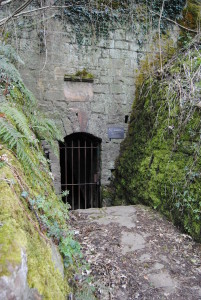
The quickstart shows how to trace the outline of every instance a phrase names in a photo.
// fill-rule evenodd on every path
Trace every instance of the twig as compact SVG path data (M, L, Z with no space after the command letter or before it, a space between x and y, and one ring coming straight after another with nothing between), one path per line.
M45 53L45 61L43 66L41 70L39 71L42 72L44 70L47 63L47 53L48 55L47 49L47 45L46 34L45 21L44 23L45 19L45 17L44 10L42 14L43 18L43 35L44 39ZM41 8L43 5L42 0L41 1Z
M14 184L13 183L12 180L6 179L8 178L0 178L0 181L4 181L10 185Z
M72 7L72 5L64 6L54 6L48 5L50 6L46 6L38 8L23 12L24 11L20 11L19 14L16 10L11 16L1 19L3 20L0 20L0 26L2 26L12 18L16 18L24 15L31 14L35 12L43 10L52 9L67 8Z
M29 0L27 1L22 5L10 16L6 18L1 20L0 22L0 26L4 25L5 23L6 22L7 22L11 19L16 15L26 8L33 0ZM2 20L3 22L4 20L6 21L1 24Z
M14 0L5 0L7 1L2 1L0 4L2 6L8 4Z
M180 24L175 21L164 16L161 17L164 19L165 19L170 22L173 23L178 26L185 30L186 30L190 32L197 33L198 35L199 31L194 30L190 28L188 28ZM150 10L150 12L154 14L159 16L160 18L160 14L154 11Z
M160 13L158 28L159 34L159 46L160 60L161 72L161 74L163 70L162 59L161 44L161 29L160 31L161 21L162 15L163 13L165 0L163 0L163 1Z

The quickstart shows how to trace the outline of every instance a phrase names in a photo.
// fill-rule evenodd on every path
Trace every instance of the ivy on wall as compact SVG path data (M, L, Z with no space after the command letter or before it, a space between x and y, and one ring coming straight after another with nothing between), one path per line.
M58 18L62 18L64 22L71 22L76 33L78 43L83 44L91 43L90 42L93 37L98 38L102 37L107 38L109 35L109 31L124 27L129 30L137 31L137 24L141 24L142 29L151 26L158 26L158 14L160 11L164 0L154 0L150 1L144 0L138 0L110 1L106 0L102 1L97 0L91 1L77 0L65 1L59 0L55 2L58 5L66 5L66 8L62 9L56 17ZM164 2L163 16L175 20L181 13L186 1L184 0L173 0ZM165 30L167 22L164 18L161 23L161 28Z

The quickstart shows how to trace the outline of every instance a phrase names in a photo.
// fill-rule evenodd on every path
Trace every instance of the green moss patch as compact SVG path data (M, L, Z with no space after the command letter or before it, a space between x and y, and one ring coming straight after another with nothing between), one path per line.
M40 235L39 226L35 217L27 205L20 196L20 188L12 172L9 167L6 165L0 168L0 225L0 276L5 275L9 275L9 266L15 267L21 263L21 249L24 249L27 255L28 273L28 283L30 288L35 288L46 299L64 299L69 291L66 281L66 279L63 279L62 275L56 268L52 259L50 244ZM9 158L9 164L12 160L12 165L18 166L19 164L16 159L5 150L2 150L0 154L5 153ZM19 167L18 171L23 181L28 183Z
M196 76L195 80L191 82L187 80L186 71L192 76L198 69L197 59L201 51L195 50L192 44L190 49L174 58L174 63L164 70L164 74L160 78L154 73L146 80L142 77L143 84L138 85L134 103L127 137L121 146L121 154L116 165L117 168L115 176L114 186L115 190L113 202L116 205L125 203L143 203L159 210L183 230L192 235L196 240L201 241L201 171L201 142L200 138L201 128L200 117L201 119L201 110L195 105L199 92L198 85L201 81L200 77ZM195 91L192 94L192 85ZM195 48L197 49L197 44L195 41Z

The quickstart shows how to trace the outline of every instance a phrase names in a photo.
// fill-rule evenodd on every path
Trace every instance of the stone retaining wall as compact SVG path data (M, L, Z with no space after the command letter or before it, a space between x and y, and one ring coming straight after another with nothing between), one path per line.
M25 62L25 66L21 68L21 73L26 84L39 99L40 107L52 117L56 119L63 132L64 137L75 132L86 132L102 139L101 164L101 181L104 186L110 182L111 172L114 168L114 162L119 153L120 139L109 140L108 135L108 128L115 126L123 127L126 134L128 124L125 123L125 116L129 116L135 92L134 83L134 71L137 67L138 55L137 51L139 48L136 41L135 35L129 34L122 30L117 30L111 33L109 40L100 40L96 45L86 46L79 46L76 42L75 35L70 25L68 26L68 30L64 31L62 24L57 21L49 21L46 33L47 37L47 57L45 52L40 53L40 47L37 29L30 32L23 32L20 42L18 50ZM85 69L89 72L94 75L94 83L76 82L64 82L64 74L74 74L79 70ZM52 170L55 180L57 190L60 190L60 169L59 162L50 154L52 165Z
M86 41L85 45L80 46L77 42L75 32L70 24L64 25L61 21L51 17L51 11L49 16L46 20L45 25L45 32L40 19L36 17L31 19L31 25L26 27L22 30L16 29L16 32L12 31L13 37L13 44L24 61L25 65L21 67L20 71L27 87L35 94L39 101L41 108L51 117L55 119L62 130L64 137L75 132L86 132L102 139L101 152L101 182L103 186L109 184L115 160L119 153L121 139L114 139L110 140L108 137L108 128L113 127L123 127L126 135L128 124L124 121L127 120L130 113L135 91L135 76L139 61L143 55L142 47L139 46L139 34L142 41L143 37L142 32L129 32L128 30L118 29L109 33L109 37L106 39ZM75 74L77 71L85 69L90 73L94 75L94 83L76 82L64 82L64 74ZM55 178L55 187L58 192L60 189L60 165L58 160L50 153L52 171ZM27 20L22 21L22 25L27 25Z

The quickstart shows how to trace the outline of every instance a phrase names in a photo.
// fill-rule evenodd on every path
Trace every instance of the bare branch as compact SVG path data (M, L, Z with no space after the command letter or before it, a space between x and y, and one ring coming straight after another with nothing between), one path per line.
M0 21L0 26L4 25L4 24L14 17L19 13L25 9L33 0L29 0L27 1L22 5L10 16L6 18ZM2 21L4 22L2 23ZM3 20L4 20L6 21L4 21Z
M10 16L2 19L1 21L0 19L0 26L2 26L12 18L16 18L21 16L24 15L32 14L32 13L43 10L51 9L68 8L73 6L74 5L60 6L50 5L38 8L23 12L23 10L34 0L29 0L26 2ZM188 28L182 25L181 25L175 21L164 16L162 16L162 18L180 27L181 28L190 32L197 33L198 35L199 31ZM156 15L160 17L160 13L150 10L151 13ZM6 0L9 1L14 1L12 0ZM5 2L4 0L2 3Z
M173 23L181 28L190 32L197 33L198 35L199 31L194 30L181 25L175 21L164 16L161 17L164 19L165 19L170 22ZM160 18L160 14L154 11L150 10L150 12L154 14L159 16Z
M160 13L158 28L159 32L159 46L160 58L161 72L161 74L163 70L162 61L161 45L161 31L160 29L162 16L164 8L165 0L163 0L163 1Z
M46 6L38 8L23 12L22 10L20 13L16 13L16 12L11 16L5 18L1 20L0 21L0 26L2 26L12 18L16 18L24 15L28 15L34 13L38 11L44 11L42 10L52 9L67 8L72 7L72 5L64 6L54 6L48 5L50 6Z
M4 1L1 2L0 0L0 5L2 6L10 3L14 0L8 0Z

